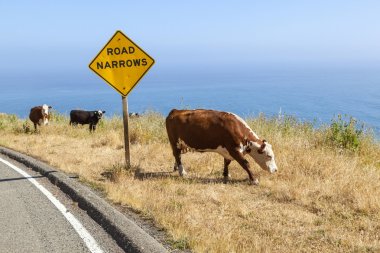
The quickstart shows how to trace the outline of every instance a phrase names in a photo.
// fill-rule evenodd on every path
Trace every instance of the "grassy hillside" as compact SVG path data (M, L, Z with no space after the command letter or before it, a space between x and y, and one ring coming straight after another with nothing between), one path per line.
M132 168L123 169L124 155L122 121L119 117L107 118L101 122L95 134L90 134L87 127L70 127L65 116L54 114L50 125L41 129L39 133L25 132L26 121L10 115L0 115L0 145L11 148L35 157L67 172L78 174L81 180L103 190L109 200L124 206L129 206L143 215L154 219L157 225L165 229L172 238L172 244L178 248L189 248L196 252L380 252L380 145L370 134L359 127L353 119L342 117L336 118L331 125L314 128L311 124L299 122L291 117L266 118L262 116L246 120L252 129L262 138L267 140L273 145L279 172L272 175L262 170L249 158L253 171L260 179L260 186L252 186L248 184L246 172L235 162L230 163L231 183L222 184L223 158L217 154L207 153L191 153L183 155L183 163L189 174L184 180L172 171L174 161L167 138L163 116L155 113L147 113L143 117L131 119L130 124Z

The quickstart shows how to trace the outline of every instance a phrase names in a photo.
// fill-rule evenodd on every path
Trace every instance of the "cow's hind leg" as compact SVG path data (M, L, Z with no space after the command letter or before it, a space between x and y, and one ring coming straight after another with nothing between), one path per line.
M259 183L258 179L253 177L251 170L250 172L250 167L249 163L240 152L237 151L231 154L231 155L243 168L248 174L249 178L251 184L256 185L260 184Z
M175 147L174 149L173 147L173 156L175 157L175 161L174 170L175 171L178 169L180 177L181 176L183 176L187 174L182 164L181 159L181 150Z
M231 160L224 158L224 163L223 178L223 182L226 183L228 182L228 180L230 177L228 169L228 167L231 162Z

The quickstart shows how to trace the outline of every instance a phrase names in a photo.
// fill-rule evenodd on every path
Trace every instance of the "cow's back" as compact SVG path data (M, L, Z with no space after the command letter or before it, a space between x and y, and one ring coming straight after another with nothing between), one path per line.
M237 145L242 139L244 134L244 128L239 120L237 120L234 114L219 111L198 109L199 110L179 110L173 109L166 118L166 126L169 139L172 145L176 143L180 140L184 142L192 148L199 149L214 149L220 146L224 147Z
M72 123L87 124L89 123L90 113L91 112L79 110L73 110L71 111L70 112L70 120Z
M37 107L33 107L30 111L29 118L33 123L37 124L43 119L42 106L35 106Z

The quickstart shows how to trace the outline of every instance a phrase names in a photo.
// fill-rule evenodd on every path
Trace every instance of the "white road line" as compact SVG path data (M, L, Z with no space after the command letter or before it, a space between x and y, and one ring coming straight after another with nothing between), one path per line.
M41 185L33 178L29 174L12 164L7 161L0 158L0 161L7 165L23 176L27 179L43 193L56 207L63 215L69 222L85 243L89 250L93 253L103 253L103 251L98 245L94 238L90 234L84 227L66 208L61 202L57 199L45 188Z

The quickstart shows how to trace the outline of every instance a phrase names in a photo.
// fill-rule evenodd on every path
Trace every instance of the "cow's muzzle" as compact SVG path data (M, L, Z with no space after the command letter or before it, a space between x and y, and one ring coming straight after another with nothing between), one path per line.
M275 167L270 167L269 170L270 173L276 173L278 169L277 166L273 166Z

